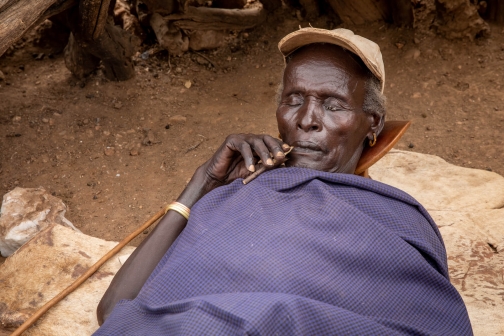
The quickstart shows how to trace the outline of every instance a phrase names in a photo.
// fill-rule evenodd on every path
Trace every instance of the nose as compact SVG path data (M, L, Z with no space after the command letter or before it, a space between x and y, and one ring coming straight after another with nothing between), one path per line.
M316 99L312 97L308 97L308 99L305 99L304 103L298 111L298 117L297 128L302 130L306 132L320 131L322 127L318 113L318 108L319 103Z

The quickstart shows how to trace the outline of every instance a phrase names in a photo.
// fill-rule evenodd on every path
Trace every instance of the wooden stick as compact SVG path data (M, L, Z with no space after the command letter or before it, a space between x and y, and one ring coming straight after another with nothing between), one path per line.
M149 227L165 214L164 208L153 216L146 222L118 244L92 266L83 274L70 285L56 296L45 304L10 335L12 336L16 336L20 335L39 319L42 315L72 292L77 288L92 275L106 262L121 250L126 245L137 236Z
M244 185L245 185L250 182L256 178L261 174L267 170L266 166L263 165L257 170L242 181ZM294 148L292 145L287 152L283 153L286 155L290 153Z

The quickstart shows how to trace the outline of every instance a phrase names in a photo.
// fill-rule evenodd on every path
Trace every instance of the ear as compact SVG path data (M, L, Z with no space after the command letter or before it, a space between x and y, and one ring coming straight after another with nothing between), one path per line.
M374 136L373 137L373 132L377 136L380 134L384 126L385 121L385 117L383 114L375 113L377 112L373 112L369 114L368 119L370 123L370 129L367 135L367 138L372 141Z

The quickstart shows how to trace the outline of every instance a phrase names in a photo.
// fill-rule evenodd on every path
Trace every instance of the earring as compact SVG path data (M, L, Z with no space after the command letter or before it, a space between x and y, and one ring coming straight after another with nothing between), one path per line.
M370 139L369 142L369 146L372 147L376 144L377 138L376 133L373 132L373 138L372 142Z

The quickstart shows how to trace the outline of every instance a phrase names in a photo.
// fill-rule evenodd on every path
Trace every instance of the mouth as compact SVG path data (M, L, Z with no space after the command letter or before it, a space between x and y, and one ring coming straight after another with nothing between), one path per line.
M323 152L322 148L315 143L306 141L297 141L292 144L294 147L294 152L303 153L319 152Z

